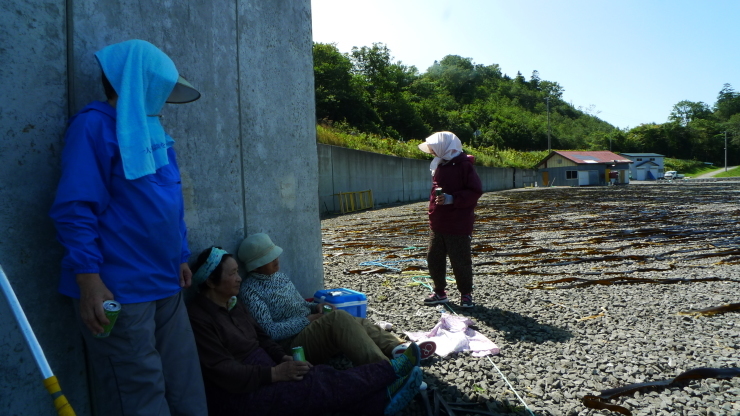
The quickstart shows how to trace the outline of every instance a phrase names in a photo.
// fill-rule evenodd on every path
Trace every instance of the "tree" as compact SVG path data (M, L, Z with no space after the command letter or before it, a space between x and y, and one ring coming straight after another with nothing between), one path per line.
M674 107L669 116L669 121L677 123L683 126L685 126L692 121L696 119L704 119L710 117L712 113L708 105L703 102L695 102L684 100L674 105Z
M429 128L421 118L417 107L413 105L414 96L409 91L410 87L419 76L418 71L414 66L405 66L400 61L393 63L389 48L381 43L374 43L372 47L353 48L351 55L353 66L353 72L367 95L380 120L378 130L383 134L397 139L410 138L417 138L429 132Z
M316 115L318 120L345 121L352 125L363 128L369 131L374 131L373 126L378 123L379 119L373 108L369 104L365 92L356 81L352 73L352 62L348 56L339 52L335 44L327 44L315 43L313 47L314 74L316 101Z
M715 105L715 113L720 121L727 121L734 115L740 113L740 93L736 92L729 83L726 83L718 95L717 101Z

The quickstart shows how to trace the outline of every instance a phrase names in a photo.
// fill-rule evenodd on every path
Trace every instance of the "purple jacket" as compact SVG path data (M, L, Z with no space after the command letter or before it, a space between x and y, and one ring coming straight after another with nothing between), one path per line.
M482 184L469 158L464 152L444 164L440 164L434 174L430 196L429 213L429 223L432 230L437 233L459 235L472 235L474 219L474 209L482 193ZM443 192L453 196L453 204L447 205L439 205L434 202L436 197L434 189L438 187L442 188Z

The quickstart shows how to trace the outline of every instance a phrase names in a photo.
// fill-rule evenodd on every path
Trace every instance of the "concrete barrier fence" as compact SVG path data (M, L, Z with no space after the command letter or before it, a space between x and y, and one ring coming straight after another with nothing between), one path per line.
M352 192L371 189L376 206L385 204L420 201L428 199L431 185L431 177L429 169L429 160L412 159L386 155L317 143L319 174L319 204L321 213L340 212L339 201L336 195L341 192ZM535 180L535 169L497 168L475 166L476 170L482 181L484 192L532 186Z

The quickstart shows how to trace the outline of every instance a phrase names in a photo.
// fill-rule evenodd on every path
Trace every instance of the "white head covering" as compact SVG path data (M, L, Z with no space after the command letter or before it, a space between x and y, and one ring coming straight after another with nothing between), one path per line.
M418 145L419 149L427 153L431 154L433 150L436 157L431 161L430 168L431 174L434 175L438 165L444 160L450 160L462 153L462 147L461 142L457 136L450 132L444 131L434 133L425 139L425 142Z

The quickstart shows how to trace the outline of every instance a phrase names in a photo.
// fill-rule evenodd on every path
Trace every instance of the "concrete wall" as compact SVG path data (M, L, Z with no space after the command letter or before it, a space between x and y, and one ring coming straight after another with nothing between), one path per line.
M244 235L265 231L285 250L280 263L306 297L322 286L323 279L317 193L317 166L309 0L215 0L208 2L120 2L112 0L33 0L0 3L0 129L5 137L0 142L0 262L8 276L52 367L77 415L95 414L88 397L88 382L82 343L72 314L70 301L56 292L62 248L56 241L53 225L47 215L60 173L60 158L66 119L92 100L104 99L98 66L92 54L108 44L134 38L149 40L168 54L180 70L204 95L199 101L188 105L166 105L163 124L174 140L182 173L190 247L195 255L213 243L234 252ZM53 415L52 401L41 384L41 376L4 299L0 301L0 408L7 415Z
M429 169L430 160L410 159L378 154L322 144L318 144L319 176L319 205L321 213L341 211L336 193L372 190L375 204L383 204L427 200L431 186L431 177ZM536 171L527 169L495 168L476 166L476 170L481 179L484 192L531 186L535 180Z

